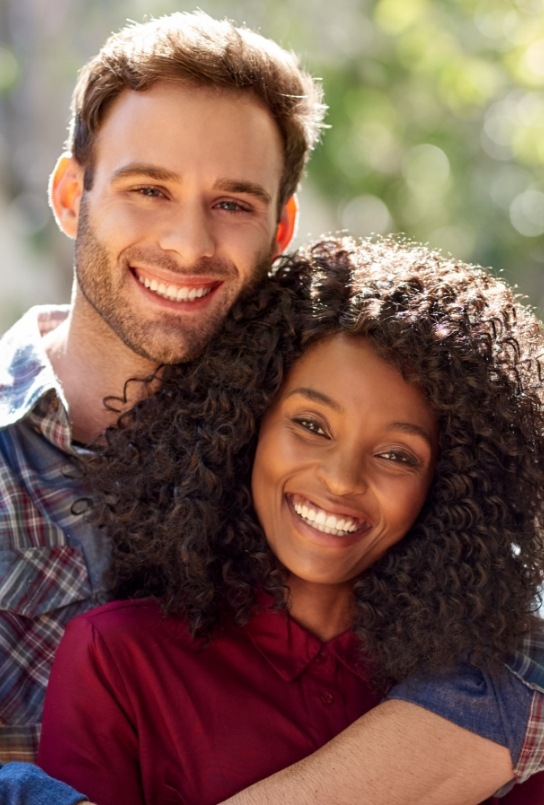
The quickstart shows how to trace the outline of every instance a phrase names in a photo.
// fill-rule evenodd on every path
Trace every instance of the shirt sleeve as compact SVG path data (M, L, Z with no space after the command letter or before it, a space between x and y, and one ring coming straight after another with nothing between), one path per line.
M74 805L84 801L88 798L64 783L49 777L38 767L28 763L11 762L0 767L0 805Z
M112 656L91 622L82 616L70 622L57 652L46 696L41 738L38 756L39 765L50 775L86 792L90 800L105 805L117 805L121 802L129 802L133 805L145 805L141 783L137 732L128 695L122 677Z
M507 669L496 673L483 671L463 663L454 671L448 673L411 678L395 686L388 694L387 699L398 699L416 704L478 735L508 748L518 782L526 777L520 773L519 763L533 706L534 691ZM499 793L503 793L511 786L507 786Z
M518 762L518 768L520 779L526 779L537 772L544 770L544 630L539 630L525 638L521 651L517 652L507 663L507 667L510 673L519 679L522 684L533 691L532 706L525 735L525 739Z

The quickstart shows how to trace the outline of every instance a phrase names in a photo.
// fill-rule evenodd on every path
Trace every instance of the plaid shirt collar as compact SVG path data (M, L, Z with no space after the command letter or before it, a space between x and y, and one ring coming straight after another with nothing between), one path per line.
M29 310L3 337L0 343L0 428L9 426L31 415L54 422L55 426L49 433L51 439L66 451L71 452L71 431L64 393L43 346L43 337L66 320L69 310L68 305L58 306L37 306Z

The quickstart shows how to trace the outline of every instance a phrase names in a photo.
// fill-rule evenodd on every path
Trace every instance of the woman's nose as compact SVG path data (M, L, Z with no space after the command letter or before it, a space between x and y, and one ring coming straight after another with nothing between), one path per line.
M364 464L359 455L355 454L351 455L345 453L335 452L327 456L321 463L318 470L318 476L332 494L340 497L364 493L367 488L367 479Z

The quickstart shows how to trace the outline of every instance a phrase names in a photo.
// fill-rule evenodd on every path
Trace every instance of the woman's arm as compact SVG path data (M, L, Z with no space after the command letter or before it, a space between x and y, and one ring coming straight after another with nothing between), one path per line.
M513 767L508 749L473 733L417 705L405 701L391 700L381 704L311 756L227 800L229 805L314 805L414 805L475 805L490 796L513 778Z

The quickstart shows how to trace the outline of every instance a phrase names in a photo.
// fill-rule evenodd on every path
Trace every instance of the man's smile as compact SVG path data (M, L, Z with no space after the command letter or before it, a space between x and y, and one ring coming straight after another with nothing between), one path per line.
M208 295L219 283L215 283L201 286L185 285L178 285L171 283L160 282L155 279L150 279L141 275L135 274L136 278L141 285L161 297L170 301L179 302L192 302Z

